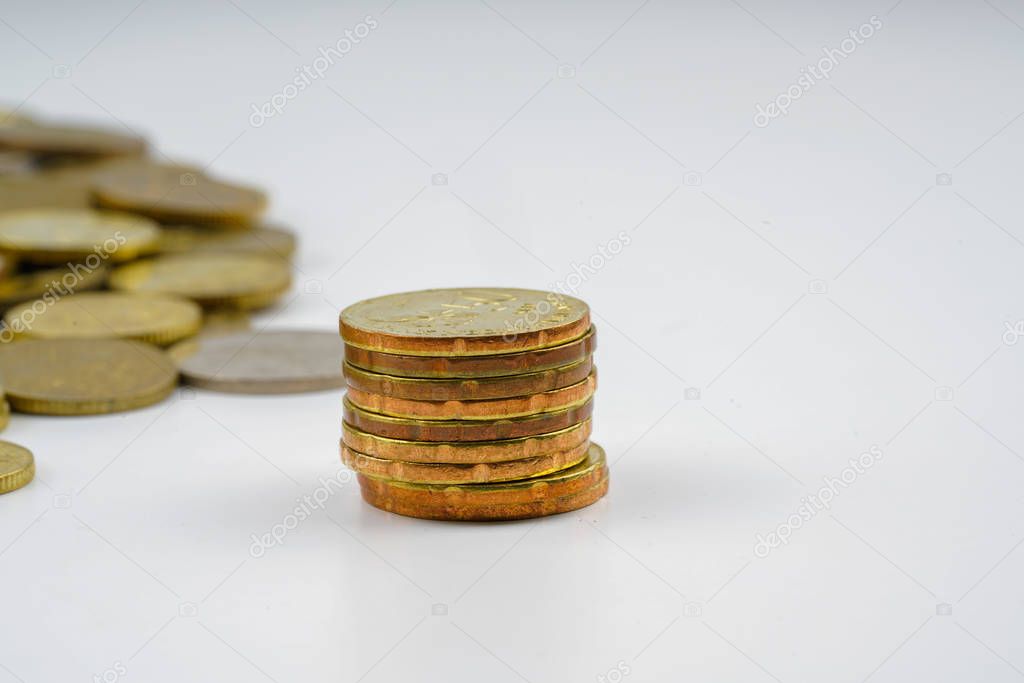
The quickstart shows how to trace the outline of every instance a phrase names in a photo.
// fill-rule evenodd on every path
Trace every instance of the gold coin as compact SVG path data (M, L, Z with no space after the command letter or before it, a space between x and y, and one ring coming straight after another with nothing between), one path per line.
M364 410L356 406L346 397L343 402L343 422L366 433L391 439L425 442L462 442L497 441L536 436L566 429L589 418L593 410L593 400L555 412L535 414L517 418L486 420L421 420L388 416Z
M141 342L116 339L55 339L51 340L28 340L0 346L0 371L7 397L13 409L22 412L59 415L78 415L108 413L138 408L160 401L172 392L177 383L177 371L170 357L158 348Z
M586 457L589 443L584 442L567 450L515 460L478 463L412 462L378 458L355 451L341 443L341 459L346 466L360 474L413 483L439 484L486 483L514 480L546 475L575 465Z
M202 327L199 334L212 336L228 334L250 330L252 326L251 316L246 312L230 309L204 309Z
M592 397L596 388L596 368L586 379L570 386L546 392L523 396L497 399L432 401L399 398L364 392L349 386L347 396L352 403L365 410L392 416L426 420L489 420L517 417L561 410L584 403Z
M0 281L0 309L6 309L13 305L39 298L56 298L84 291L97 289L105 285L110 269L104 264L94 269L80 263L73 263L66 267L40 270L14 275Z
M202 226L167 226L161 231L160 253L249 253L281 258L287 260L293 256L296 248L296 238L294 233L276 227L260 226L244 231L218 231Z
M219 307L246 310L268 306L282 296L291 284L290 268L281 260L250 254L196 254L163 256L122 266L111 273L110 286L116 290L173 294L191 299L206 307Z
M345 342L356 347L389 353L424 356L459 356L504 354L558 345L583 336L591 328L588 305L578 299L556 293L533 290L496 288L462 288L426 290L389 295L362 301L346 308L340 313L340 331Z
M535 436L501 440L468 442L428 442L385 438L366 432L344 422L342 442L354 451L381 459L410 462L470 464L500 462L536 457L569 450L587 441L590 436L592 424L589 418L580 423L558 431Z
M0 126L27 125L33 125L34 121L28 116L22 113L16 109L12 110L0 108Z
M84 209L40 209L11 210L0 215L0 249L15 254L25 261L42 264L53 264L76 260L90 261L95 260L127 261L154 250L159 238L158 228L153 222L143 217Z
M23 487L33 480L35 473L35 468L33 455L28 449L7 441L0 441L0 494L7 493Z
M69 338L86 339L111 338L132 339L164 346L195 334L200 328L202 317L200 307L191 301L166 295L107 292L95 292L64 298L47 305L45 301L27 303L9 310L4 316L4 321L17 337L33 339L52 339Z
M0 432L7 427L9 423L11 409L9 403L4 399L0 399Z
M0 151L0 176L5 175L11 175L30 173L35 167L34 157L28 153L13 151Z
M481 520L514 519L540 516L577 509L596 501L607 491L608 473L604 451L597 444L591 443L586 459L572 467L542 476L516 481L481 484L420 484L391 480L360 474L358 478L364 500L376 507L409 516L448 520Z
M345 344L345 360L356 367L373 372L403 377L434 378L480 378L512 375L549 369L577 362L593 354L597 346L596 332L593 327L588 333L579 339L549 348L516 353L484 356L414 356L377 352Z
M69 208L84 209L91 207L91 190L88 184L80 179L70 178L62 174L50 173L33 173L31 174L0 176L0 211L36 208Z
M255 222L266 207L267 199L263 192L255 188L217 180L205 174L189 171L182 173L175 168L150 167L123 172L104 173L95 179L94 198L98 205L106 208L124 210L148 216L162 223L216 225L222 227L249 227Z
M510 376L475 379L430 379L397 377L365 371L345 363L344 372L349 387L365 392L391 397L435 401L464 400L481 400L524 396L559 389L582 381L588 377L594 367L590 357L570 365L543 371Z
M140 154L145 150L146 144L143 138L130 134L125 134L107 129L90 127L40 125L27 125L0 126L0 149L11 149L46 155L110 156Z

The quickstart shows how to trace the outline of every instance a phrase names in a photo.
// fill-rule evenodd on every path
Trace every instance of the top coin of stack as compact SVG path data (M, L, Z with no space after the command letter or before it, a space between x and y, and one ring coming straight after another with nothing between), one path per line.
M341 452L343 461L357 471L364 499L377 507L410 516L437 519L517 519L574 510L594 502L607 491L608 477L602 449L590 443L592 398L597 382L592 356L596 341L587 305L578 299L550 292L518 289L467 288L428 290L384 296L356 303L340 313L340 331L345 344L344 371L349 387L345 401Z

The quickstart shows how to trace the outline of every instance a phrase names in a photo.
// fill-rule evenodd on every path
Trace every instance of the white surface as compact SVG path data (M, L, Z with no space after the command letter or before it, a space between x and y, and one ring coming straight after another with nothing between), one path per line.
M216 171L266 185L273 192L273 215L302 232L296 289L285 306L261 316L261 325L334 327L338 308L357 299L398 290L465 284L550 287L624 230L632 243L578 288L598 316L601 376L595 434L615 462L608 499L582 512L534 522L482 525L428 523L385 514L362 503L352 482L260 558L250 557L251 534L265 534L338 468L340 392L288 397L238 397L208 393L121 415L70 420L15 416L4 436L35 451L40 474L30 488L0 499L0 681L140 680L411 681L583 681L655 680L784 681L1020 680L1024 666L1024 420L1024 344L1003 344L1004 323L1024 319L1024 236L1020 160L1024 154L1024 6L1009 0L881 3L655 2L557 3L472 2L316 5L259 1L46 3L6 0L0 8L3 97L40 114L71 115L145 131L170 157L211 163ZM768 127L754 126L753 113L874 14L884 26ZM249 126L250 112L369 14L380 24L364 41L260 128ZM884 457L764 559L754 556L754 544L872 444ZM575 77L558 78L558 65L575 65Z

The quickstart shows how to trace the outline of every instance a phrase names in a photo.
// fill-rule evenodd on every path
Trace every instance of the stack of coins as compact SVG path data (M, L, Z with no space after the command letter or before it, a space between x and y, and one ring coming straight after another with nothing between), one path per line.
M503 520L536 517L579 509L603 497L609 485L603 449L590 441L592 407L597 375L591 358L597 341L586 303L572 297L536 290L468 288L429 290L391 295L363 301L346 308L340 315L340 331L345 344L344 374L349 385L343 408L342 460L357 472L364 500L376 507L407 516L447 520Z

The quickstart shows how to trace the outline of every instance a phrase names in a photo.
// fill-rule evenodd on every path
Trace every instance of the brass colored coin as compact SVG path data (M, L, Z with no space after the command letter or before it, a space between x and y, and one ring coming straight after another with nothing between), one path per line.
M33 156L27 153L14 151L0 151L0 176L5 175L20 174L29 173L34 169L35 165Z
M398 398L435 401L482 400L522 396L560 389L585 380L591 373L593 366L592 359L589 357L570 365L537 372L511 376L474 379L430 379L398 377L370 372L345 364L344 371L349 387L363 392Z
M409 483L360 474L358 478L364 500L377 507L402 514L437 519L467 520L512 519L550 514L580 507L567 507L558 501L567 498L588 500L587 505L603 495L607 485L608 473L604 451L597 444L591 443L587 456L582 462L563 470L538 477L508 482L450 485ZM601 492L594 497L586 497L586 493L596 487Z
M13 409L22 412L59 415L79 415L109 413L138 408L160 401L172 392L177 383L177 371L169 356L158 348L141 342L116 339L55 339L51 340L28 340L0 346L0 371L7 397Z
M15 254L25 261L42 264L64 263L70 260L97 260L126 261L155 250L159 236L158 229L153 222L143 217L84 209L39 208L6 212L0 215L0 249Z
M0 281L1 281L13 276L17 266L17 262L15 258L10 255L0 253Z
M366 410L392 416L426 420L489 420L517 417L560 410L584 403L592 397L596 388L596 369L586 379L570 386L546 392L510 398L462 401L458 400L438 401L417 400L392 397L360 391L350 386L346 394L352 403Z
M593 327L588 333L579 339L549 348L518 353L481 356L418 356L391 354L368 350L345 344L345 361L356 367L373 372L404 377L433 378L479 378L512 375L549 369L577 362L593 354L597 346L596 332Z
M362 301L346 308L340 313L340 332L346 344L370 350L396 354L426 356L462 356L504 354L558 345L582 337L590 328L589 307L579 299L551 292L520 289L492 288L463 288L426 290L389 295Z
M4 321L16 336L31 339L52 339L69 338L86 339L113 338L132 339L160 345L166 345L193 335L200 329L202 316L200 307L191 301L166 295L105 292L94 292L60 299L48 305L40 306L40 300L10 309L4 316Z
M201 337L183 342L172 349L172 355L177 361L184 381L197 386L225 392L266 394L317 391L343 387L344 379L339 368L343 347L337 336L331 332L305 331L267 331L252 333L246 332L223 336Z
M16 304L43 297L60 297L79 292L97 289L105 285L110 269L104 265L91 269L83 264L72 264L67 267L41 270L15 275L0 281L0 309L5 309Z
M558 411L543 413L516 418L483 421L479 420L421 420L388 416L364 410L356 406L346 397L343 402L343 414L345 423L369 434L391 439L426 442L466 442L495 441L537 436L566 429L589 418L593 409L592 401ZM523 449L529 453L532 445Z
M569 450L587 441L590 436L592 424L589 418L580 423L558 431L536 436L502 440L467 442L429 442L391 439L374 435L358 429L347 423L343 424L343 443L354 451L376 458L409 462L465 464L490 463L538 457Z
M215 225L223 227L249 227L256 221L267 205L266 195L256 188L220 181L202 173L190 172L181 173L175 168L150 167L121 173L117 172L102 174L95 179L94 198L98 205L107 208L129 211L148 216L162 223Z
M33 455L28 449L7 441L0 441L0 494L7 493L23 487L33 480L35 473L35 467Z
M110 277L110 286L116 290L173 294L191 299L204 306L250 310L270 305L286 292L291 282L290 268L283 260L248 254L196 254L192 255L171 255L129 264L116 269Z
M257 227L243 231L219 231L201 226L167 226L161 232L160 253L250 253L281 258L287 260L293 256L296 248L296 237L293 233L283 229L271 227Z
M401 496L394 496L365 486L363 475L358 475L364 500L379 509L409 517L442 521L508 521L535 518L575 511L593 504L606 495L609 485L607 469L598 483L586 489L556 498L549 498L520 503L501 503L472 506L468 505L457 505L419 504L410 502Z
M17 110L11 110L3 108L0 108L0 126L27 125L33 125L34 121L29 117Z
M251 330L252 326L251 318L248 312L229 309L212 309L204 311L202 326L199 335L222 335Z
M88 184L79 179L53 173L32 173L32 174L0 176L0 211L6 211L35 208L69 208L83 209L91 207L91 191Z
M0 432L7 427L9 423L11 409L9 403L4 399L0 399Z
M46 155L108 156L141 154L145 150L146 144L143 138L106 129L89 127L38 125L15 125L13 126L0 126L0 149L11 149Z
M522 459L484 463L435 463L409 462L377 458L353 450L342 443L341 448L341 458L344 464L360 474L413 483L438 484L488 483L521 479L546 475L575 465L586 457L589 444L584 442L568 450Z

